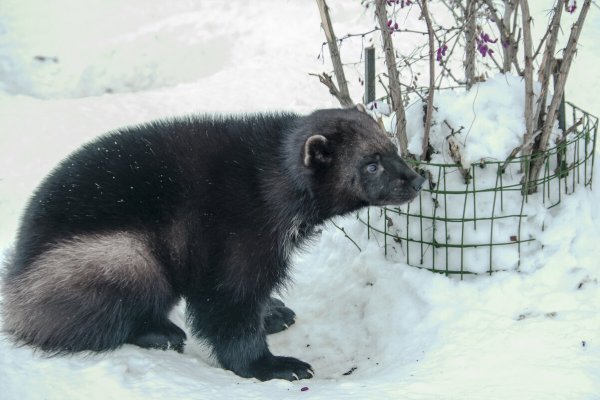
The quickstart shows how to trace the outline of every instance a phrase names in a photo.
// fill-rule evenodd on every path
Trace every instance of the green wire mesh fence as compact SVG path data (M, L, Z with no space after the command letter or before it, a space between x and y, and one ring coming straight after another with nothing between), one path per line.
M458 275L462 278L467 275L519 269L522 253L536 251L541 247L535 236L543 228L543 216L559 203L564 196L574 192L579 187L591 187L598 119L568 102L569 112L567 116L568 129L556 140L554 147L529 157L517 157L504 161L484 161L471 165L469 169L460 171L461 166L456 164L414 163L415 167L426 174L428 181L418 198L403 208L372 208L358 215L358 219L368 226L367 237L382 242L385 254L410 265L449 275ZM528 194L522 183L523 173L536 158L543 158L543 167L539 177L534 183L537 187L537 193Z

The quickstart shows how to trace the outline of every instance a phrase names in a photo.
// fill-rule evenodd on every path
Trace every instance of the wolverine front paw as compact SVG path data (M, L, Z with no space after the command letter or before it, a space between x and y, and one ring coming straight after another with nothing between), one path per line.
M271 334L283 331L293 324L295 323L295 317L296 315L293 310L285 306L283 302L275 298L271 298L266 308L264 319L264 328L267 334Z
M297 359L290 357L283 357L270 355L252 363L249 371L251 376L263 381L274 379L283 379L291 381L303 379L309 379L313 377L314 373L310 365Z

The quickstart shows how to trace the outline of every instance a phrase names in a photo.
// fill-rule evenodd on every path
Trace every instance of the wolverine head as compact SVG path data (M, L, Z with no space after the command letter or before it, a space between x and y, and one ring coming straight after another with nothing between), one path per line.
M301 150L301 161L304 169L309 173L312 189L316 196L329 203L334 214L341 214L365 206L401 205L415 198L426 180L414 171L398 154L397 148L376 121L360 108L320 110L308 116L303 123L306 134Z

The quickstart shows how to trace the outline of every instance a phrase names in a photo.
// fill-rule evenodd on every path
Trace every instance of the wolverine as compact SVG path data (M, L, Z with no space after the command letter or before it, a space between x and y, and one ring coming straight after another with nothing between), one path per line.
M182 353L186 339L184 331L168 319L169 312L180 299L185 299L188 324L195 338L206 341L221 366L244 378L296 380L313 377L312 366L295 358L272 355L267 345L266 335L284 330L294 322L295 313L272 295L287 281L292 253L314 235L315 227L333 217L373 205L399 205L414 199L425 180L407 165L383 129L360 106L347 109L324 109L303 116L291 113L271 113L234 116L199 115L157 121L113 131L90 142L66 158L43 180L24 210L12 257L8 261L2 283L3 328L17 343L30 345L52 354L112 350L126 343L148 348L173 349Z

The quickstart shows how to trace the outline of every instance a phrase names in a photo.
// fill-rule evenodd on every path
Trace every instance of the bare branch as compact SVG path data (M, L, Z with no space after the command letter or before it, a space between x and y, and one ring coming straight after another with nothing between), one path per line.
M508 74L511 70L511 66L516 63L516 57L518 50L518 44L514 38L514 29L510 30L510 19L514 13L516 17L516 12L517 0L504 0L505 8L502 23L502 27L500 30L501 38L501 42L504 58L502 71ZM518 65L516 65L517 71L518 69Z
M350 97L341 59L337 44L337 40L332 26L329 14L329 8L325 2L325 0L316 0L318 5L321 17L322 25L327 41L334 69L334 73L339 87L338 94L336 97L341 104L346 107L354 105L354 103ZM333 93L330 87L330 93ZM324 83L323 80L320 81Z
M523 140L525 152L529 152L527 148L533 143L531 139L534 133L534 126L533 103L534 99L533 82L532 46L531 25L531 18L529 10L528 0L520 0L524 41L524 51L525 69L524 73L525 89L525 107L524 114L526 131Z
M584 117L580 117L576 122L563 132L562 138L557 141L558 142L566 140L566 137L571 133L575 131L580 126L578 125L582 125L584 121Z
M499 71L503 71L503 68L496 59L493 54L488 53L489 58L490 58L496 67Z
M540 130L536 130L531 137L529 137L527 142L525 142L513 149L503 164L502 169L501 169L503 173L509 162L516 157L518 153L523 151L523 149L532 147L534 142L541 132Z
M396 64L396 58L390 31L387 25L388 18L386 7L386 0L376 0L375 3L376 8L375 13L377 17L381 32L383 42L383 46L388 72L389 87L392 101L392 107L396 116L396 127L395 136L399 144L401 154L404 158L409 156L408 149L408 142L406 134L406 119L405 112L402 100L402 95L398 70Z
M546 102L551 74L554 69L555 61L554 55L556 50L556 46L563 6L563 2L561 0L557 0L553 12L554 12L553 17L546 33L550 37L547 41L542 61L538 71L538 80L541 84L541 89L536 108L533 118L534 122L537 126L541 126L544 115L544 110L546 107Z
M535 59L538 55L540 52L542 47L546 41L546 40L548 36L552 30L551 25L552 27L552 22L550 26L546 31L544 35L540 41L537 48L532 57L532 59ZM561 9L563 8L561 7L560 7ZM557 13L553 14L556 15L556 14Z
M521 77L524 73L524 71L519 65L517 57L513 57L513 64L515 67L517 72ZM515 41L515 43L519 43L521 39L521 29L519 29L519 31ZM518 50L518 44L517 47L515 47L514 52L516 54ZM515 16L519 15L517 14L519 13L515 12Z
M424 135L422 145L422 149L421 160L428 160L429 144L429 139L431 126L432 116L435 85L435 58L434 36L433 27L428 8L427 0L422 0L421 3L423 17L425 20L429 34L428 33L429 55L429 90L426 109L426 114L424 124Z
M377 76L379 82L383 88L386 93L386 97L390 98L390 94L387 87L383 82L380 75Z
M564 53L557 80L555 85L554 92L542 129L539 141L534 151L543 151L547 148L550 135L556 119L556 115L563 95L568 74L575 54L580 33L591 4L591 0L584 0L580 13L576 22L572 25L570 35ZM532 163L529 173L529 177L525 179L524 187L529 193L534 192L537 188L535 184L531 185L528 182L535 182L539 175L544 159L538 158Z
M476 45L477 25L476 20L477 0L467 0L465 16L465 69L466 87L468 91L471 88L475 81L475 59Z
M351 99L349 105L343 96L338 89L333 81L331 76L324 72L321 74L314 74L310 73L309 75L318 77L321 83L322 83L329 89L329 93L335 97L339 101L342 106L347 107L351 106L355 103L351 103Z

